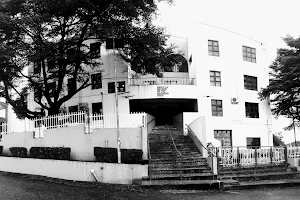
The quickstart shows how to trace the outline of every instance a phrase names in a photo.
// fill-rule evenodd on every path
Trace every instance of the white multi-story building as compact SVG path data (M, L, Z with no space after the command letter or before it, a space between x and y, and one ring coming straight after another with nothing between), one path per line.
M197 126L201 127L203 136L198 136L206 139L205 143L211 141L215 138L221 141L223 146L273 146L273 138L270 130L271 122L270 106L267 100L262 101L258 100L258 90L268 85L268 75L267 64L264 59L264 45L254 40L238 34L207 26L190 29L190 35L186 38L172 36L169 42L177 45L177 51L182 54L177 56L180 61L170 69L163 72L163 77L159 78L153 75L132 73L127 64L117 57L118 104L120 113L141 112L146 112L156 117L156 125L172 124L174 117L183 124L189 124L200 117L202 121ZM104 43L100 47L102 65L98 67L100 72L91 74L91 86L81 91L63 105L70 112L79 111L81 105L87 105L91 113L112 113L116 112L114 81L114 57L111 50L106 50ZM34 93L28 99L30 109L35 109L38 105L33 101ZM91 41L92 45L97 41Z

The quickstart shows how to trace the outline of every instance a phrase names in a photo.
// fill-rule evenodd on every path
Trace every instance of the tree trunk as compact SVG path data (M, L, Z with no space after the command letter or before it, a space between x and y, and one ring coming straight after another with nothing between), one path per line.
M56 115L60 113L60 106L55 105L55 106L50 107L48 110L48 116L52 115Z

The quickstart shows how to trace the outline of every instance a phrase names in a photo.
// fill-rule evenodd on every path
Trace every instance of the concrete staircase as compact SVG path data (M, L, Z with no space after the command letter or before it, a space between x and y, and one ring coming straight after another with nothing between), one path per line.
M217 183L220 181L215 180L211 169L208 165L207 161L201 154L196 147L193 142L188 136L184 136L179 130L171 126L156 126L149 135L150 154L149 157L150 160L149 165L149 176L143 178L139 183L141 185L151 185L164 186L164 187L172 185L173 188L178 185L183 186L190 187L194 185L199 187L200 185ZM169 134L171 134L178 151L181 153L181 163L180 161L180 157L176 150L173 148L174 146Z
M292 168L288 167L286 163L280 163L282 164L264 165L260 165L248 167L247 166L241 167L223 167L219 168L218 173L218 178L226 184L226 182L231 183L230 179L231 180L234 180L233 183L239 184L239 182L257 181L272 180L294 179L300 178L299 177L299 173L296 168Z

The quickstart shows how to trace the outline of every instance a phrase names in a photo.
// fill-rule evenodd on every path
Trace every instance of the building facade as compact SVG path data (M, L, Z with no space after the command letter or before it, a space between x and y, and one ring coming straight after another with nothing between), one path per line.
M100 52L99 57L103 63L96 72L91 73L91 86L81 91L63 105L64 112L75 112L85 107L92 114L116 113L116 103L114 83L114 66L117 66L118 97L119 113L144 112L148 113L155 117L157 125L173 124L175 116L180 116L182 125L189 124L200 117L205 120L199 125L203 128L206 139L205 143L218 139L225 146L273 146L273 140L271 132L271 114L268 100L260 101L258 97L258 90L268 85L268 68L267 63L264 59L265 49L262 43L235 33L207 26L191 28L189 36L185 38L174 36L170 38L169 43L176 45L176 53L169 56L176 56L178 61L173 67L164 71L162 78L149 74L138 74L131 71L129 67L117 54L115 58L112 50L107 50L104 44L100 44L96 41L91 41L90 46ZM30 109L35 109L39 106L34 102L34 92L28 98L28 105ZM68 83L68 89L79 87L78 83Z

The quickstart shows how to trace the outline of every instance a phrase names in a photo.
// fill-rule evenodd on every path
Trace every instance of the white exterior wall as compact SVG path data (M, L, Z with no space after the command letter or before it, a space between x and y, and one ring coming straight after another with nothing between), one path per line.
M259 101L257 93L259 91L244 90L244 75L248 75L257 77L258 85L258 90L268 84L267 62L264 59L264 46L258 42L241 35L223 30L201 25L196 25L188 30L189 34L188 38L173 37L169 43L177 43L178 49L183 51L187 60L192 56L192 61L189 65L189 73L165 73L164 77L196 78L196 85L166 85L168 89L167 93L163 98L197 99L198 103L198 114L192 116L200 116L205 117L206 134L207 142L211 141L214 136L214 130L232 130L232 146L246 146L246 137L261 137L261 146L269 146L273 145L270 129L271 118L270 109L267 101ZM78 94L63 105L67 107L75 105L81 102L87 102L91 111L93 102L103 102L103 113L115 113L115 93L108 94L107 83L114 81L114 63L112 51L106 51L105 47L103 44L101 48L102 74L102 89L92 90L90 86ZM128 86L128 78L127 65L123 62L117 62L118 70L117 75L119 81L126 80L126 91L129 92L129 98L125 98L126 94L119 94L119 113L130 113L129 103L129 99L151 99L162 98L157 96L157 85L139 86ZM245 102L259 103L259 118L245 118ZM211 99L223 100L223 117L213 117L211 111ZM248 62L243 60L242 51L243 45L256 49L256 63ZM208 40L215 40L219 42L220 57L208 56ZM210 70L221 71L221 87L210 86ZM231 104L231 98L236 96L239 100L239 104ZM192 122L190 117L184 121ZM33 93L29 102L33 101ZM32 108L36 106L32 103Z
M193 57L193 61L191 66L192 72L195 71L197 79L198 111L200 116L205 116L206 120L206 132L208 141L214 136L213 130L232 130L232 146L246 146L246 137L261 137L261 146L273 146L272 138L268 128L271 122L270 108L267 101L260 101L258 98L258 91L244 90L244 75L248 75L257 77L258 85L258 90L263 87L267 86L268 82L267 66L264 57L264 53L263 46L259 43L243 36L222 30L205 26L198 26L190 33L193 33L189 42ZM259 118L245 118L245 102L259 103ZM222 100L223 106L223 117L213 117L211 111L211 99ZM256 63L248 62L243 60L242 45L256 49ZM219 47L220 57L208 56L208 40L215 40L219 42ZM210 86L210 71L221 71L221 87ZM239 100L239 104L231 104L231 98L236 96Z

